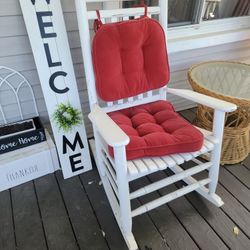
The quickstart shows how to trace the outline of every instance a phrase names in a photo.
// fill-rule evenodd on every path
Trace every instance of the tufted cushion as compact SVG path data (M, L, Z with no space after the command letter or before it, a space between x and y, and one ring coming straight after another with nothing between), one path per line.
M203 136L201 132L177 114L171 104L166 101L157 101L157 102L146 104L110 113L108 114L130 138L130 142L126 148L127 159L133 159L146 156L161 156L175 153L190 152L199 150L203 143ZM110 153L113 157L113 151L110 147Z
M169 69L166 46L164 31L157 21L144 16L143 18L108 24L103 24L97 32L93 40L93 48L92 52L96 82L96 86L99 97L106 101L112 101L133 96L154 89L159 88L167 84L169 80Z

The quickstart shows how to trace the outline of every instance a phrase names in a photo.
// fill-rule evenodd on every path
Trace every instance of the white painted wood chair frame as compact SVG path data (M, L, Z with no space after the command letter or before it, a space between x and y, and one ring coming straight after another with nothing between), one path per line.
M3 78L0 73L0 90L1 92L1 87L6 84L10 91L14 94L16 101L18 109L18 112L21 119L24 119L23 111L21 107L21 104L19 94L20 89L24 86L28 87L33 105L34 111L34 116L38 116L38 111L33 90L30 83L28 81L24 76L17 71L14 70L5 66L0 66L0 71L2 70L6 70L6 74ZM6 115L2 106L1 99L0 101L0 116L5 124L9 123L8 122L8 118L7 120ZM14 87L9 79L14 76L17 76L22 80L18 83L17 87Z
M156 91L152 91L132 97L114 102L109 102L102 106L98 98L95 87L95 79L92 65L91 48L91 39L89 21L97 18L96 11L87 11L87 2L102 2L99 0L75 0L85 69L91 112L89 116L94 128L96 159L98 169L107 195L117 221L129 249L137 249L137 245L132 232L132 218L195 190L204 197L217 206L223 205L222 200L215 193L218 180L221 146L223 133L225 112L231 112L237 108L234 104L229 103L188 90L179 89L175 89L164 87ZM196 152L177 154L160 157L145 158L127 161L126 156L126 146L129 142L129 138L113 121L107 114L109 112L159 100L166 100L167 92L210 107L214 109L214 118L213 131L211 132L200 129L205 137L204 144L200 151ZM157 190L181 180L182 180L188 185L180 189L150 202L139 207L131 211L131 200ZM176 174L172 176L148 185L131 193L129 187L129 182L157 171L166 169L169 168ZM122 19L125 20L132 16L137 17L144 14L144 8L132 8L128 9L100 10L103 23L108 21L115 22ZM167 29L167 1L159 0L159 7L148 7L148 15L159 15L160 22L166 33ZM208 169L208 178L199 181L195 180L192 175ZM192 159L197 165L187 170L183 170L179 165ZM205 163L195 159L198 156L206 153L211 155L210 161ZM108 153L108 144L114 148L114 159ZM208 184L208 188L204 186Z

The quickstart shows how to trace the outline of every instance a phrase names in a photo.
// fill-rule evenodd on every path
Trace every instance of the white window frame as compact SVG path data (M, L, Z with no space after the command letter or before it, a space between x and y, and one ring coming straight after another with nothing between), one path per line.
M179 52L212 46L220 45L228 43L237 42L245 40L250 39L250 16L236 17L227 18L221 19L216 19L203 21L202 19L205 8L205 0L203 0L203 4L201 13L199 23L190 25L182 26L169 27L167 32L168 38L168 49L169 53L174 53Z
M250 15L245 17L237 17L204 21L202 21L198 24L191 25L185 26L181 26L168 29L168 47L169 53L174 53L183 51L212 46L220 45L228 43L237 42L250 39Z
M250 39L250 16L236 17L220 19L216 19L203 21L202 18L204 12L205 6L205 0L203 0L203 5L202 10L200 16L200 20L198 24L194 24L182 26L169 27L167 32L168 40L168 53L173 53L187 51L189 50L202 48L230 43L242 41ZM122 0L119 1L122 3Z

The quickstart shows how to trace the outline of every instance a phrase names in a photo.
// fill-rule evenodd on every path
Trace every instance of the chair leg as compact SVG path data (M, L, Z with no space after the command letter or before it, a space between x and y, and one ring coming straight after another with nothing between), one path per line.
M120 207L120 228L127 245L130 250L134 250L138 249L137 244L133 235L132 230L132 222L131 209L129 195L129 190L128 181L127 183L123 182L118 184L118 188Z
M138 248L138 247L133 234L132 235L132 231L129 235L129 233L125 235L123 235L124 238L129 250L137 250Z
M225 113L221 111L215 110L214 115L213 132L214 136L218 139L218 143L215 146L211 154L211 161L213 164L209 172L209 176L211 180L211 182L209 185L209 191L211 195L215 194L216 189L218 181L219 175L220 162L221 150L223 136L225 117Z
M95 159L96 157L98 171L101 176L102 177L106 175L104 170L105 168L103 160L101 158L102 151L101 147L100 138L98 134L94 128L95 142L95 146L96 154L94 155L96 155Z
M132 220L131 207L129 195L129 185L127 175L127 170L126 159L125 146L120 146L122 147L115 147L114 150L116 168L117 180L118 190L120 213L120 223L119 223L121 231L128 247L130 250L134 250L138 249L138 247L132 232Z
M211 161L213 164L211 168L210 167L209 176L210 180L211 178L211 183L209 185L209 190L210 194L214 194L216 190L217 185L219 176L220 160L220 153L217 151L221 150L219 149L220 145L215 145L215 147L212 153L211 154Z

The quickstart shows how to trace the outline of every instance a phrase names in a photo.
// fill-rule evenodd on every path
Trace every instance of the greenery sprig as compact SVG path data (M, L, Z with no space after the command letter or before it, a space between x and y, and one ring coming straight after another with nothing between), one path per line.
M58 127L59 130L63 130L64 132L68 132L72 130L73 127L78 125L82 123L82 118L81 111L75 108L69 103L65 104L66 103L62 103L58 104L52 116L52 120L55 122Z

